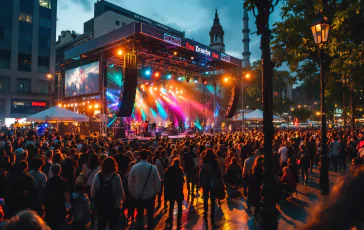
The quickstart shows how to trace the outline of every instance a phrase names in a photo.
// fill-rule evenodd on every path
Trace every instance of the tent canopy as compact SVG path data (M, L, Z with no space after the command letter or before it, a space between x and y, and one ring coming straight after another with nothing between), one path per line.
M246 121L263 121L263 111L262 111L258 109L250 113L245 115L244 117ZM273 115L273 120L275 121L284 120L284 119L275 115Z
M51 123L60 122L87 122L89 121L89 117L82 115L76 113L60 107L56 106L51 108L50 108L41 112L37 113L27 117L27 122L47 122Z

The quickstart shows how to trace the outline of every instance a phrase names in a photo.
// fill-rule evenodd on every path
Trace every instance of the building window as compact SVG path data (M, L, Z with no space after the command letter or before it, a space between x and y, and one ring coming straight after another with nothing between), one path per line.
M115 23L117 26L120 26L120 21L116 20Z
M123 28L126 24L127 23L122 22L122 26Z
M31 23L32 23L32 15L26 13L20 12L19 16L19 20L24 22Z
M38 93L45 94L49 94L51 85L51 82L50 81L40 80L39 80L37 85Z
M0 40L3 40L4 38L4 27L2 26L0 26Z
M48 73L49 73L50 58L45 56L38 56L38 72L43 74Z
M39 17L39 25L40 27L51 28L51 19L43 17Z
M25 53L18 53L18 70L21 71L31 72L31 54Z
M0 76L0 92L9 92L10 90L10 77L6 76Z
M4 50L0 49L0 69L10 69L11 61L11 51L9 50Z
M51 0L39 0L39 3L41 7L45 7L46 8L51 9Z
M20 93L29 93L31 90L31 80L29 79L22 78L18 78L17 81L17 92Z

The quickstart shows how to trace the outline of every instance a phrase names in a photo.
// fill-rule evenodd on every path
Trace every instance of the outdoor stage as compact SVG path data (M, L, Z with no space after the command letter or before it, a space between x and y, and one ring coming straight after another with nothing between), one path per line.
M117 127L121 124L128 124L132 122L145 122L146 118L152 123L163 123L168 120L172 123L172 127L177 127L180 120L188 130L192 123L199 129L205 125L207 126L214 122L216 127L220 127L222 117L229 111L235 111L240 93L239 86L242 72L241 65L241 60L187 38L175 36L166 31L141 23L130 23L123 27L65 52L65 62L63 66L65 85L65 97L63 103L64 107L89 116L100 122L100 133L106 133L107 128ZM125 131L130 129L125 126Z

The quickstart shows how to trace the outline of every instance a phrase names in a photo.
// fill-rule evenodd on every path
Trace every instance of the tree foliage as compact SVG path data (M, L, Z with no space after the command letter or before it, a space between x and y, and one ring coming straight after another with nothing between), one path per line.
M311 116L313 114L312 110L311 110L304 108L301 108L294 110L292 113L293 116L296 117L299 121L303 121L304 122L308 120Z

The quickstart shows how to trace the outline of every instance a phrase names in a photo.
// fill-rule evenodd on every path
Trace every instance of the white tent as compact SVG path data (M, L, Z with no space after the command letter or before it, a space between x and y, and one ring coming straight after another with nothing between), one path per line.
M244 117L246 121L263 121L263 111L262 111L258 109L250 113L245 115ZM273 120L275 121L284 120L284 119L275 115L273 115Z
M56 106L51 108L50 108L41 112L37 113L27 117L27 122L47 122L51 123L62 122L87 122L89 121L89 117L82 115L76 113L60 107Z

